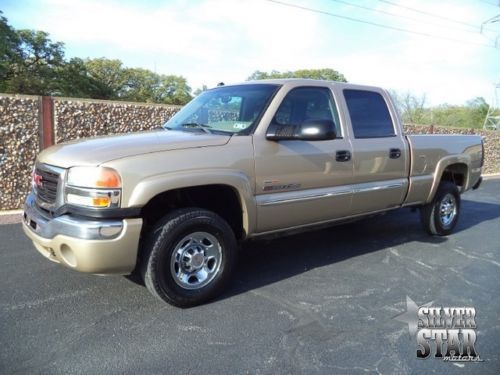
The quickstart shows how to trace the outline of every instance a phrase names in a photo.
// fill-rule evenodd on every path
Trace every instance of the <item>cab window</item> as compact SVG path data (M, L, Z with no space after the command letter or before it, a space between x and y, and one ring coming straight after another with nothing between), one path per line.
M275 115L273 122L278 125L288 126L294 126L299 125L308 120L328 120L335 124L337 138L341 138L341 129L337 109L331 93L328 88L320 87L303 87L293 89L289 92L282 102Z
M344 95L348 109L355 138L371 138L390 137L395 136L394 125L386 103L383 97L379 93L370 91L346 89Z

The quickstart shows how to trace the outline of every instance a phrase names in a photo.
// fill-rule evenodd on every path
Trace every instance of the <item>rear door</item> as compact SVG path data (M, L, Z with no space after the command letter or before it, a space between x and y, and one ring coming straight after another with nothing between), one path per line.
M409 165L408 146L406 141L401 133L396 114L390 104L390 99L384 91L375 88L359 89L343 88L343 94L346 116L350 126L353 157L353 196L351 208L352 214L366 213L399 206L403 201L408 188L408 173Z

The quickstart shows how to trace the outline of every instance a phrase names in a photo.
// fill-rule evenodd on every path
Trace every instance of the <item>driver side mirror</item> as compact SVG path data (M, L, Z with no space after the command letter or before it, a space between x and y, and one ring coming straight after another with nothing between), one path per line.
M333 121L329 120L307 120L299 125L285 125L271 124L268 129L266 135L266 139L275 141L286 140L306 140L310 141L331 140L336 138L335 125Z

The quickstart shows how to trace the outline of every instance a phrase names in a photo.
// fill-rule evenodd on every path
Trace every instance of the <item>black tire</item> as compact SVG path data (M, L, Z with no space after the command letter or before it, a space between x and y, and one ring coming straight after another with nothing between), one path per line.
M421 221L425 229L429 234L434 235L444 236L448 235L452 232L458 221L460 212L460 195L457 187L454 183L447 181L442 181L439 186L432 202L420 208L420 213Z
M236 262L237 252L237 243L232 229L221 217L214 213L206 210L194 208L187 208L174 211L166 215L152 228L146 241L144 252L141 261L140 270L147 289L156 297L178 307L189 307L201 304L219 295L225 288L228 283ZM184 254L192 258L192 264L185 266L195 270L200 267L199 280L196 275L183 280L176 274L185 275L189 274L182 265L186 264ZM203 255L207 253L205 246L207 243L215 246L213 251L221 255L218 263L212 259L203 258L203 265L199 264ZM196 281L200 281L204 273L209 274L207 284L197 283L200 288L186 289L188 287L196 286L196 282L191 283L191 278ZM203 236L212 239L199 241L192 236L200 236L200 232L205 234ZM195 266L193 252L199 252L197 264ZM188 243L193 245L183 247L191 251L191 255L186 253L182 246ZM214 270L208 270L209 262L214 262L210 265ZM205 268L210 272L204 272ZM176 256L172 257L175 251ZM213 278L208 281L209 277Z

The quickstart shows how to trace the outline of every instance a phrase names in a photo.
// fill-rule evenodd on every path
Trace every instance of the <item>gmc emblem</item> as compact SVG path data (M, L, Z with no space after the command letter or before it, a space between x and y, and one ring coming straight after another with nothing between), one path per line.
M34 186L39 187L42 185L42 176L36 173L34 173L33 178L33 182Z

